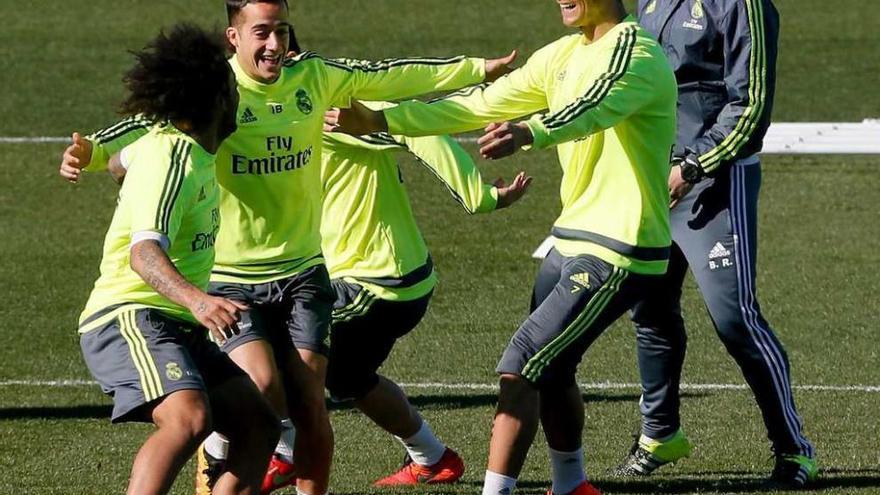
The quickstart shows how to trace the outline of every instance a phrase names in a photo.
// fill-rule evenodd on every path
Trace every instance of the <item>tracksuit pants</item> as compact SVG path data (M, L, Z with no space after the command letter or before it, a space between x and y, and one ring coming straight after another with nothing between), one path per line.
M687 340L680 304L682 284L689 266L693 273L718 335L729 353L736 360L757 401L775 453L813 456L813 447L802 433L802 421L796 409L792 393L789 362L785 350L761 312L756 296L757 205L761 179L760 164L755 156L740 161L699 183L671 212L673 247L669 268L658 290L634 308L632 317L637 329L638 357L643 391L641 405L643 421L642 432L652 438L663 438L679 430L679 387Z

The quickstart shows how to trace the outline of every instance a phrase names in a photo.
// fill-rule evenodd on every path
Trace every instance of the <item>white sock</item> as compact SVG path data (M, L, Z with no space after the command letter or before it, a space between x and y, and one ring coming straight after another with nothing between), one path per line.
M513 495L516 486L517 479L503 475L487 470L485 476L482 495Z
M229 441L220 434L216 432L212 432L206 439L203 444L206 453L212 457L219 460L225 460L228 456Z
M555 495L565 495L574 491L580 484L586 480L586 475L584 469L584 460L583 449L580 448L573 452L561 452L548 447L552 470L552 493Z
M299 495L307 495L309 494L305 494L307 493L303 491L298 488L296 490L296 494ZM329 495L329 492L327 492L323 495Z
M404 438L396 437L404 446L415 463L424 466L430 466L439 462L447 447L436 436L431 429L427 422L423 421L421 427L415 434L408 438Z
M278 443L276 447L275 452L283 461L292 464L294 460L294 447L296 435L296 430L292 422L289 418L285 418L281 422L282 431Z

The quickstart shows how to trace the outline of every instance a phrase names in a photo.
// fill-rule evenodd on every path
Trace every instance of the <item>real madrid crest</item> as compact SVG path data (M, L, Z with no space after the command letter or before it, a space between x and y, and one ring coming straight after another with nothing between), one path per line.
M691 10L691 15L693 19L702 19L704 16L704 11L702 3L702 0L695 0Z
M307 92L303 89L299 89L295 94L296 98L296 104L298 109L304 114L310 114L313 109L313 105L312 101Z
M166 375L169 380L176 381L181 379L183 375L182 370L176 362L170 362L166 364Z

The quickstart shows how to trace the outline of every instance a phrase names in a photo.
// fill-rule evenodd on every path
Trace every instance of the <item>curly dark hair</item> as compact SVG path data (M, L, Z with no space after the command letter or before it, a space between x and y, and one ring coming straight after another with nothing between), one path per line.
M125 75L123 79L129 93L121 105L122 113L128 115L140 114L152 121L160 123L182 120L189 121L195 129L204 129L212 123L218 103L231 94L232 74L227 59L222 35L210 33L192 24L179 24L170 28L166 35L164 30L142 50L132 53L137 59L136 63Z
M230 26L232 26L239 13L246 5L254 3L269 3L278 5L282 5L289 10L289 5L287 0L226 0L226 7L228 22Z

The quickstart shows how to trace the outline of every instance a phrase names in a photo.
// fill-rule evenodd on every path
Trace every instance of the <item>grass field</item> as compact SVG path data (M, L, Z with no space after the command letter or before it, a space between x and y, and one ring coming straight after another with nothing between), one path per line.
M79 353L74 323L97 273L102 241L115 201L115 188L105 176L88 176L81 186L69 186L56 176L61 144L0 144L0 286L5 302L0 311L0 494L85 494L122 493L132 458L150 427L109 425L109 402L94 385L47 383L90 378ZM816 494L880 494L880 390L877 257L880 235L876 209L880 184L880 157L765 157L761 212L759 283L763 309L788 349L795 385L823 385L833 389L797 389L796 396L808 435L815 441L824 474ZM404 383L436 431L464 456L470 467L462 484L442 489L404 490L395 493L477 493L482 479L495 396L493 368L502 348L525 314L536 263L528 255L545 236L558 210L559 169L553 154L544 152L497 163L480 162L486 176L509 175L521 167L536 177L532 193L512 209L487 217L467 217L434 180L405 158L403 168L419 220L443 280L427 317L415 332L400 342L384 371ZM222 25L220 1L196 0L58 1L32 0L25 9L18 2L0 2L0 58L3 62L0 136L64 136L75 130L89 131L115 119L114 106L121 98L120 74L130 61L124 49L138 47L160 27L181 18ZM585 388L588 415L584 441L590 474L608 493L750 493L773 466L760 417L747 390L688 389L683 405L684 425L698 448L692 458L645 482L608 479L604 472L623 456L638 422L635 354L634 331L623 320L610 329L587 354L578 377L583 383L623 383L612 389ZM418 54L499 55L514 47L526 54L561 34L556 7L548 0L421 1L385 0L336 2L294 1L298 33L304 46L331 55L371 58ZM880 114L880 95L873 88L880 65L877 11L856 0L779 0L783 29L775 121L855 121ZM396 468L402 453L398 445L354 410L336 407L332 414L337 443L333 482L334 494L372 494L368 483ZM691 336L684 380L690 384L743 384L742 377L717 340L692 281L687 281L684 305ZM522 493L543 493L549 484L546 451L539 437L521 480ZM191 465L175 486L174 493L191 493ZM468 388L441 387L427 383L479 385Z

